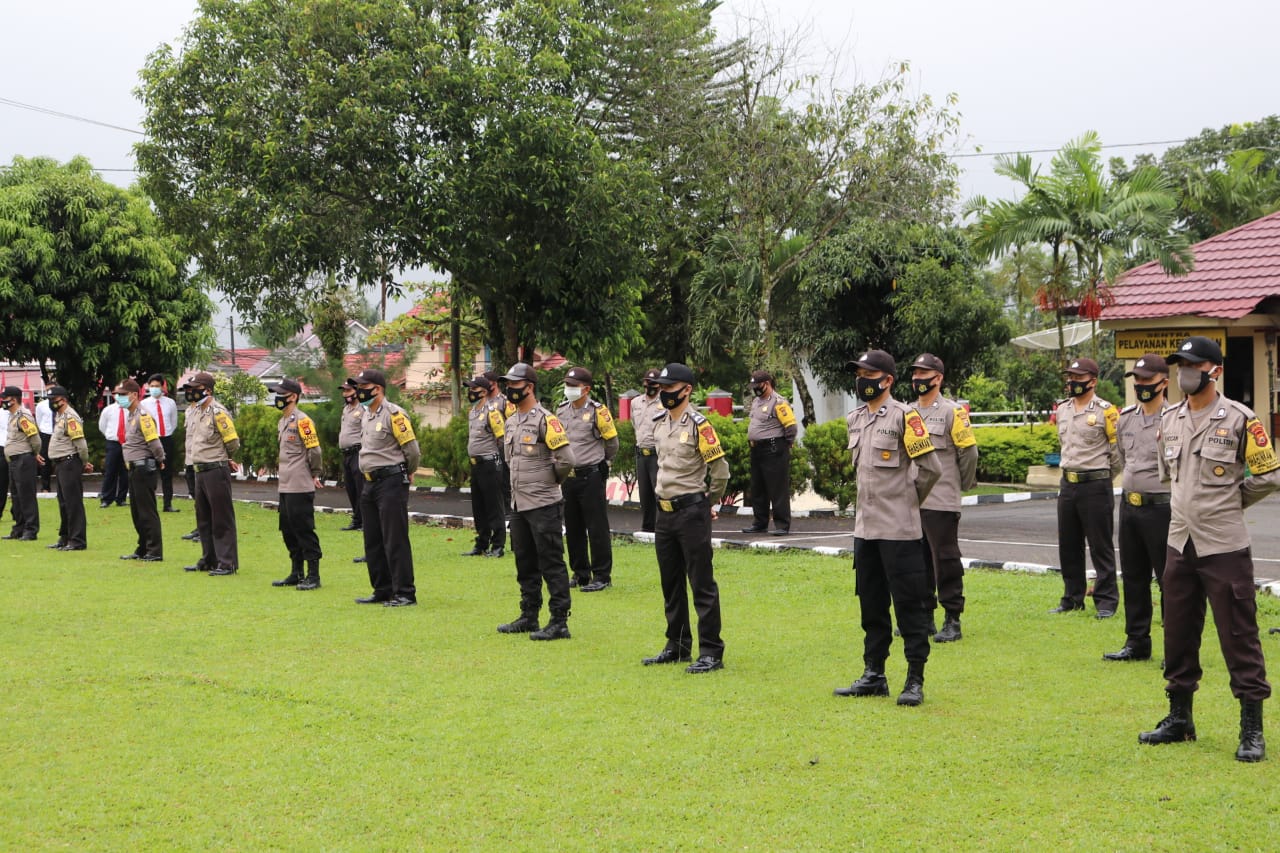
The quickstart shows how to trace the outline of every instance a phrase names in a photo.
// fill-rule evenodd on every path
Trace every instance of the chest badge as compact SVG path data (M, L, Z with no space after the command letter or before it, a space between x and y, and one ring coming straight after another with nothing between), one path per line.
M1215 466L1213 470L1214 475L1220 477L1225 474L1225 468L1222 466Z
M1096 426L1097 422L1097 416L1094 414L1088 414L1086 421L1089 426Z
M890 451L886 450L881 451L881 456L882 460L886 461L890 460L892 455Z
M582 415L582 419L585 423L591 419L591 414L592 413L588 412Z
M1215 434L1219 437L1225 437L1229 435L1229 430L1225 428L1219 428L1215 430Z
M689 439L689 432L686 430L681 432L679 440L681 444L687 444Z

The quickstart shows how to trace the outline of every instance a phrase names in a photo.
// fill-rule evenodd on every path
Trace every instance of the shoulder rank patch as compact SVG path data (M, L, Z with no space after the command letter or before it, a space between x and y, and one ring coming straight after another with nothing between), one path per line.
M391 431L398 444L402 446L417 439L413 430L409 418L402 412L396 412L391 415Z
M713 425L709 422L704 422L698 428L698 450L704 462L711 462L717 460L725 455L723 446L719 441Z
M218 412L214 418L216 427L224 443L238 440L238 435L236 431L234 423L229 416L224 412Z
M495 408L490 407L488 413L488 422L490 431L495 437L500 439L504 437L505 431L505 421L501 413Z
M935 449L930 440L926 426L919 413L913 410L905 412L903 439L905 449L909 457L913 459L934 451Z
M85 437L83 426L80 420L73 418L68 418L66 421L65 433L68 438L74 440L81 439Z
M139 427L144 441L149 442L158 440L159 436L155 420L149 414L143 413L139 415Z
M793 409L785 401L779 400L774 409L777 420L784 427L795 426L796 420Z
M305 448L310 449L318 447L320 443L313 421L308 417L298 419L297 428L298 434Z
M964 448L977 444L968 413L963 407L955 407L951 435L952 444L958 448Z
M27 436L31 436L37 433L37 426L30 419L25 416L21 416L19 419L19 429Z
M1105 429L1108 441L1112 444L1116 443L1117 437L1117 426L1119 417L1119 413L1117 409L1104 401L1105 423Z
M1124 408L1120 410L1120 414L1127 414L1134 411L1138 409L1138 404L1134 404Z
M607 441L616 437L618 433L614 421L608 408L603 405L599 405L596 410L596 429L600 434L601 438Z
M545 435L545 443L550 450L555 450L561 447L566 446L569 442L563 426L559 419L555 415L548 414L545 419L546 434Z
M1251 474L1258 476L1272 472L1280 468L1280 461L1262 423L1256 417L1247 422L1245 430L1249 438L1245 443L1244 457Z

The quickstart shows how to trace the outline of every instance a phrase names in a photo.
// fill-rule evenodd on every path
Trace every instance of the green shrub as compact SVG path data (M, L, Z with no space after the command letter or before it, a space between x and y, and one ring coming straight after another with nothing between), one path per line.
M611 475L622 480L627 490L628 498L632 493L637 479L635 453L635 431L634 424L630 421L615 420L619 444L617 453L611 465Z
M422 454L422 465L434 470L436 476L448 487L460 487L469 483L470 463L467 451L468 435L468 423L466 414L455 415L444 427L414 426Z
M1029 427L1021 426L995 426L978 428L974 430L979 446L978 479L990 482L1026 482L1028 466L1044 464L1044 455L1058 452L1059 448L1056 426L1044 424Z
M278 455L278 425L280 414L274 407L260 404L240 404L234 419L236 430L240 440L239 461L249 472L273 472L277 469Z
M857 489L850 451L847 449L848 439L845 419L836 419L807 429L802 442L806 448L812 474L813 490L820 496L835 503L842 512L856 502Z

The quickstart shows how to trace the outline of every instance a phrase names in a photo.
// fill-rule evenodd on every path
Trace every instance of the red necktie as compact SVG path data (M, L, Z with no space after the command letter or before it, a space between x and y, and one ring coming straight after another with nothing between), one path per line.
M163 420L162 405L159 399L157 399L157 405L158 429L161 436L165 435L164 422Z
M120 412L119 423L117 432L118 436L118 442L122 444L125 443L126 437L125 428L126 424L125 415L125 410L121 407Z

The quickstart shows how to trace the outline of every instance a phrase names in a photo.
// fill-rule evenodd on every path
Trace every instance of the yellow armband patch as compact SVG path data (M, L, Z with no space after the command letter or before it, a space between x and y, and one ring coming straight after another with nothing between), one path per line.
M614 438L618 435L615 423L607 407L603 406L599 406L596 410L596 427L602 438L607 441Z
M497 438L501 439L505 433L505 421L500 412L495 408L490 408L488 412L488 419L491 432Z
M71 418L67 418L65 432L68 438L74 440L82 439L85 437L82 423L78 420Z
M320 443L313 421L309 418L303 418L298 421L297 426L298 434L305 448L310 449L318 447Z
M957 408L954 413L951 435L952 444L958 448L963 448L976 445L976 438L973 432L968 412L962 408Z
M1249 420L1246 426L1246 432L1248 437L1245 444L1244 457L1250 471L1255 477L1272 472L1280 468L1280 461L1262 423L1257 418Z
M139 416L139 427L144 441L149 442L158 440L159 436L155 420L149 414L143 413Z
M1109 443L1115 444L1117 440L1117 428L1119 416L1119 412L1115 406L1109 406L1105 411L1105 429L1107 437Z
M416 440L416 437L408 417L402 412L398 412L391 415L391 428L393 435L400 446Z
M19 419L19 429L27 436L31 436L37 434L37 426L28 418L22 415Z
M923 420L918 413L913 410L905 413L903 440L905 449L909 457L913 459L935 450L930 440L927 428Z
M780 424L784 427L794 426L797 423L794 412L787 402L779 401L775 407L775 415Z
M699 427L698 434L698 450L704 462L711 462L725 456L723 446L719 441L713 426L708 422Z
M547 415L545 422L546 428L545 443L549 449L554 450L567 445L569 442L563 426L556 416L552 415Z
M215 415L215 424L220 436L225 443L238 440L238 435L233 422L229 416L225 413L220 412Z

